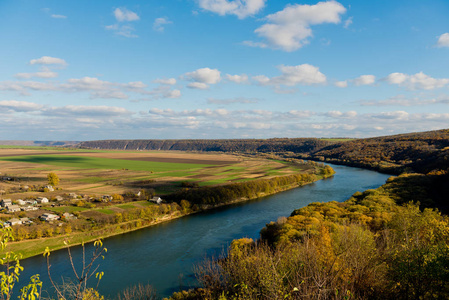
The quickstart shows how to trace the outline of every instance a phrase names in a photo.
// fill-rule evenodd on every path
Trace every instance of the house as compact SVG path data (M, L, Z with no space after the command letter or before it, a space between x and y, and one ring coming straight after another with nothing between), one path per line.
M102 202L108 202L112 200L113 198L112 196L108 195L103 195L102 198Z
M35 200L28 200L24 202L27 204L34 205L38 204L37 203L37 201Z
M148 200L151 202L153 202L157 204L161 204L163 201L164 200L159 197L154 197Z
M36 199L37 203L42 203L40 204L44 203L48 203L49 202L48 198L44 197L39 197Z
M5 222L10 226L19 225L23 224L22 223L22 221L20 219L14 218L12 219L11 219Z
M63 217L67 220L77 219L77 217L72 214L68 213L69 212L65 212L63 215Z
M24 200L20 199L19 199L16 201L18 205L22 205L20 206L26 205L26 202Z
M78 197L79 196L75 193L69 193L69 195L68 196L72 199L77 199Z
M45 188L43 189L47 189L49 192L53 192L54 191L54 187L51 185L47 185L43 187Z
M30 218L25 217L24 218L20 218L21 223L24 224L28 225L33 223L34 222L29 219Z
M44 213L44 214L40 216L40 219L44 221L51 222L59 219L61 218L57 215L49 213Z
M7 207L11 205L12 205L12 203L11 199L3 199L2 201L1 199L1 203L0 201L2 207Z
M17 205L9 205L11 206L7 206L7 211L10 213L17 212L21 210L21 208Z
M55 195L55 200L58 201L63 201L64 199L62 196L58 195L56 197Z
M27 206L25 207L21 207L21 210L24 211L29 211L38 210L38 207L31 206Z

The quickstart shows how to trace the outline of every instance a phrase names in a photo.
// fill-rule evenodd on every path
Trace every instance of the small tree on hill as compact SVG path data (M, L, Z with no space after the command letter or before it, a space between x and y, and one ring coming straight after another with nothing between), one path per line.
M53 172L52 172L48 174L47 177L49 185L56 186L59 184L59 177Z

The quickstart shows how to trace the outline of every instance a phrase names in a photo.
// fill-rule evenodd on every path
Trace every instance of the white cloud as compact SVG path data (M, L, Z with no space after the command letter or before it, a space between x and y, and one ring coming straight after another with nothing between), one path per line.
M309 43L308 38L313 36L311 26L327 23L332 23L336 24L341 22L340 15L346 13L346 7L335 1L329 1L325 2L320 2L314 5L303 5L297 4L293 5L289 5L281 11L266 17L267 23L256 29L254 33L267 40L268 44L274 48L281 49L285 51L294 51Z
M5 109L17 112L26 112L37 111L43 108L44 106L42 105L30 102L22 101L10 100L6 100L4 101L0 101L0 107L3 109L1 110Z
M370 85L374 83L376 78L374 75L363 75L351 81L355 84L353 85L359 86L366 85Z
M220 76L220 72L216 69L204 68L202 68L195 71L186 73L184 76L186 78L193 81L198 82L209 84L215 84L219 82L221 78Z
M68 105L61 107L53 107L43 110L43 115L60 116L66 116L68 115L72 117L75 116L125 116L130 115L133 113L122 107L98 106L82 106Z
M135 28L133 26L129 25L124 25L115 24L111 25L105 26L105 29L114 31L115 34L121 36L129 38L136 38L139 36L133 33L135 30Z
M165 85L175 85L177 81L176 80L175 78L170 78L166 79L157 79L152 82L157 83Z
M32 73L18 73L13 76L20 79L29 79L34 77L41 78L54 78L58 76L58 73L48 70L46 70L44 71Z
M120 22L129 21L127 22L136 21L140 19L138 15L136 13L129 10L125 8L116 8L114 11L114 15L117 21Z
M61 19L65 19L68 17L64 15L54 14L52 14L51 16L52 18Z
M209 88L209 85L205 84L207 83L197 82L192 82L187 85L188 88L197 89L205 90Z
M353 17L349 17L349 18L345 20L344 24L344 28L346 29L350 27L349 26L353 23Z
M232 1L226 0L198 0L199 5L202 9L216 13L222 16L230 14L236 15L240 19L242 19L255 14L259 12L265 5L265 0L236 0Z
M437 47L449 47L449 33L445 33L440 36L439 37L437 43Z
M344 113L340 111L330 111L326 113L324 113L324 117L325 116L333 118L354 118L358 115L356 111L352 111L344 112Z
M46 56L44 56L38 59L33 59L28 62L32 65L36 64L49 65L55 64L64 66L67 65L66 61L63 59L52 57Z
M336 86L342 88L346 88L348 85L348 81L346 80L344 81L338 81L334 83L335 85Z
M174 90L167 91L164 95L164 98L177 98L181 97L181 91L176 89Z
M426 90L431 90L444 87L449 84L449 78L443 78L439 79L433 78L427 75L422 72L411 75L400 73L392 73L388 75L385 79L388 83L392 84L396 84L400 86L403 86L411 90L423 89Z
M398 85L403 83L407 80L408 76L408 75L401 73L396 72L390 74L385 78L388 83L393 84L398 84Z
M220 71L216 69L204 68L200 68L202 69L198 69L195 71L186 73L180 77L185 80L194 81L188 85L189 88L200 89L208 89L210 84L214 84L218 83L221 79Z
M382 119L399 120L403 120L408 119L409 115L409 113L404 111L393 111L389 112L384 112L377 114L373 114L372 117Z
M174 22L168 20L168 18L164 17L160 17L162 18L156 18L153 24L153 30L160 32L163 32L165 28L164 25L171 24Z
M91 98L95 98L114 99L128 99L129 97L129 96L122 92L117 90L107 90L103 91L91 92Z
M271 78L271 79L263 75L255 76L252 78L262 85L284 85L289 86L302 85L325 84L327 80L325 75L319 71L319 68L312 65L306 64L294 66L286 66L282 65L277 68L282 72L281 76Z
M248 76L245 74L238 75L234 75L226 74L226 78L230 81L237 83L244 83L248 82Z

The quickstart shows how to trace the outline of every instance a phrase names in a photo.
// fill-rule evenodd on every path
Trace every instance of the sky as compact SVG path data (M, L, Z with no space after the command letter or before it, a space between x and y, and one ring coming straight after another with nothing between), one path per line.
M449 128L449 0L420 1L414 0L338 1L232 0L133 0L123 1L0 0L0 140L49 140L80 141L104 139L198 139L308 137L368 137Z

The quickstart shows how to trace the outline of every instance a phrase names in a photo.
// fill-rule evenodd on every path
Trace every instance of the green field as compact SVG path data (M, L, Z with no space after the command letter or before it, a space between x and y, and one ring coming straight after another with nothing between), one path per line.
M146 171L161 172L185 170L193 170L210 166L213 165L203 164L173 163L130 160L114 159L94 157L59 155L28 155L26 156L0 157L0 160L6 161L34 163L41 164L52 165L62 167L93 169L125 169L137 171Z

